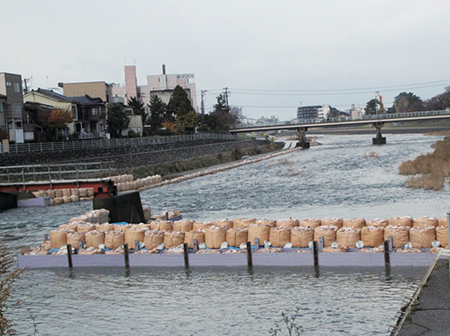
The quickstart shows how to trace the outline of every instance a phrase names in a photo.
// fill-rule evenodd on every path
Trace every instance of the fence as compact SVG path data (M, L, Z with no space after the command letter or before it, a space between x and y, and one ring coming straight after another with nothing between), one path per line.
M93 140L95 139L86 140L40 143L29 143L2 145L0 142L0 154L10 153L13 154L17 154L39 152L46 152L65 151L96 148L107 148L149 145L164 144L202 140L235 140L239 139L239 136L232 134L214 134L207 133L203 134L192 134L169 136L140 137L132 138L109 139Z

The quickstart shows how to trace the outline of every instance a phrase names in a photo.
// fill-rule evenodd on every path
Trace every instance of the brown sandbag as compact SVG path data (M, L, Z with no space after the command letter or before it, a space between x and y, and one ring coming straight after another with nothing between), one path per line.
M298 227L299 225L299 221L291 218L287 219L281 219L276 221L276 226L279 227L289 227L287 228Z
M331 225L329 226L321 226L314 229L314 240L318 241L320 237L323 237L324 241L324 246L327 247L329 246L336 241L336 232L337 230L335 226Z
M361 239L365 247L377 247L383 244L384 234L384 227L380 226L366 226L361 229Z
M343 222L343 227L346 227L356 229L362 229L365 225L366 227L366 223L365 219L361 218L355 218L351 219L344 219Z
M322 221L319 219L302 219L299 225L302 227L308 227L308 226L314 229L317 227L322 225Z
M157 225L157 230L164 231L172 231L173 229L173 222L169 221L159 221ZM152 227L153 229L153 226Z
M206 246L210 249L218 249L220 248L222 243L226 241L226 233L227 231L225 227L222 227L212 226L206 230L205 235L205 240Z
M408 216L404 216L398 217L391 217L389 220L389 226L395 226L412 227L413 225L413 221L412 217Z
M261 219L256 221L255 220L255 224L261 224L268 225L272 227L276 227L276 220Z
M432 226L428 227L412 227L409 232L410 236L410 241L413 248L431 248L432 246L433 241L436 240L435 228Z
M194 222L193 221L185 220L181 220L173 222L173 230L176 231L189 232L193 230L193 226Z
M290 242L291 240L291 229L286 227L280 226L282 227L272 227L270 230L269 236L269 240L271 243L273 247L284 247L285 244Z
M360 239L361 241L361 230L359 229L355 229L348 227L344 227L340 229L339 229L336 234L336 241L338 245L347 247L352 248L356 248L356 244Z
M438 225L438 219L435 217L421 217L417 218L414 218L413 221L413 227L421 227L423 228L428 227L432 227L436 228Z
M98 232L99 231L105 232L114 231L115 227L114 224L106 223L101 223L103 224L97 223L99 224L95 224L95 228Z
M446 227L448 226L447 219L446 217L440 217L442 218L438 218L438 226L442 226Z
M234 222L231 220L218 220L213 222L214 225L220 227L225 227L227 230L233 228L234 226Z
M146 229L140 228L133 226L125 231L125 241L130 249L135 249L135 241L142 242L144 241L144 237Z
M236 219L232 222L234 222L234 228L248 228L252 223L253 225L256 221L256 219L254 218L250 219L246 218L239 218L241 219Z
M375 218L377 219L373 219L366 222L366 226L380 227L383 228L387 227L389 225L389 221L386 219L381 219Z
M69 232L70 231L62 230L51 230L50 233L50 248L53 249L58 249L62 246L66 245L67 243L67 236Z
M85 233L86 248L93 247L98 248L100 244L104 244L105 242L105 233L103 232L98 231L94 230L96 231L90 231Z
M331 218L326 217L321 220L321 226L328 226L332 225L336 227L338 231L343 225L343 220L344 219L335 217Z
M132 224L128 224L122 225L118 224L114 224L114 231L121 231L125 232L128 229L132 227Z
M197 239L198 244L205 242L205 231L201 230L196 230L198 231L190 231L185 233L185 238L184 242L187 243L189 248L193 248L193 240L196 239Z
M124 244L125 242L125 232L121 231L110 231L105 234L105 247L108 249L114 249L118 248Z
M385 228L384 235L384 240L387 240L389 236L393 236L393 247L397 248L405 246L409 241L409 233L410 227L408 226L392 226L390 225Z
M446 226L439 226L435 229L436 233L436 240L439 241L441 246L444 247L448 246L449 245L448 240L448 227Z
M211 222L194 222L193 225L193 229L194 231L201 230L206 230L215 225Z
M242 243L246 243L248 240L248 229L246 228L231 228L233 229L228 229L226 233L226 240L230 247L239 247Z
M85 235L84 233L80 233L73 231L74 232L69 232L67 235L67 244L70 244L74 249L78 249L79 247L79 243L85 241Z
M156 249L158 245L164 243L165 233L165 231L152 230L148 230L145 232L144 239L144 243L145 247L147 250L151 250Z
M252 246L253 246L255 242L255 238L259 238L259 246L264 246L264 242L269 240L270 231L271 227L270 225L260 224L253 224L248 227L248 242L249 240Z
M73 222L68 224L63 224L58 226L58 230L62 230L75 231L77 230L77 226L78 224Z
M133 225L138 228L144 229L151 230L151 224L149 223L140 223L136 225Z
M310 242L314 240L314 229L310 227L295 227L291 229L291 242L293 246L293 247L302 248L308 247Z
M324 252L336 253L343 252L348 252L348 247L346 246L341 246L333 247L329 246L331 247L325 247L321 250Z
M77 227L77 232L81 233L85 233L90 231L94 231L95 229L95 224L88 223L86 224L78 224Z
M176 246L183 244L184 244L185 237L185 233L180 231L165 231L164 236L164 242L165 248L169 249Z

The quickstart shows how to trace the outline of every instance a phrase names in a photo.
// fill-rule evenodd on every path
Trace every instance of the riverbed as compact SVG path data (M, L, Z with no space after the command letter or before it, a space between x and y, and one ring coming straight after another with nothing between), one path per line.
M227 269L221 268L193 269L188 273L183 269L112 269L28 270L17 283L16 298L23 302L13 313L19 335L40 335L59 335L74 332L85 334L198 335L265 335L281 318L281 311L291 312L299 306L298 323L305 328L305 335L386 335L389 326L395 323L395 313L402 307L402 298L411 295L425 270L421 268L394 268L389 275L382 268L321 268L318 272L311 268L256 268L250 272L245 268ZM398 174L398 167L401 162L431 151L430 145L440 138L413 134L387 135L387 146L371 146L371 135L322 136L317 140L324 145L230 170L142 192L142 204L151 206L153 211L180 210L184 218L198 220L249 217L276 219L288 218L361 217L368 219L402 215L421 216L444 216L450 207L450 194L447 187L440 192L408 189L404 185L405 177ZM45 208L15 209L0 213L0 238L13 251L24 245L36 245L42 240L43 234L92 208L88 201Z

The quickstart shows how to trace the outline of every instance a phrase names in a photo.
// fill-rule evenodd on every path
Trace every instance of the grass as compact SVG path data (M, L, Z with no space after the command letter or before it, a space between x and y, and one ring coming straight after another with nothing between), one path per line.
M418 156L416 159L403 162L399 167L399 173L402 175L411 176L405 181L408 188L422 188L426 190L440 190L444 187L446 178L450 177L450 137L445 137L444 139L433 144L434 152L427 154Z

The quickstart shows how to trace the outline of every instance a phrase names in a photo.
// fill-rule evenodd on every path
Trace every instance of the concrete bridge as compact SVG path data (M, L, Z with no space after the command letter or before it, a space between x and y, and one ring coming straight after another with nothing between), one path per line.
M229 131L232 133L241 133L258 132L280 130L297 130L299 143L296 145L303 148L309 148L309 143L306 139L306 131L311 128L319 128L348 126L373 125L376 130L376 136L373 140L373 145L379 145L386 144L386 138L382 136L381 130L384 123L402 122L411 121L422 121L431 120L450 119L450 109L446 110L396 113L369 115L364 115L360 118L354 119L350 117L345 117L322 119L306 119L299 123L286 122L268 125L247 124L242 124Z

